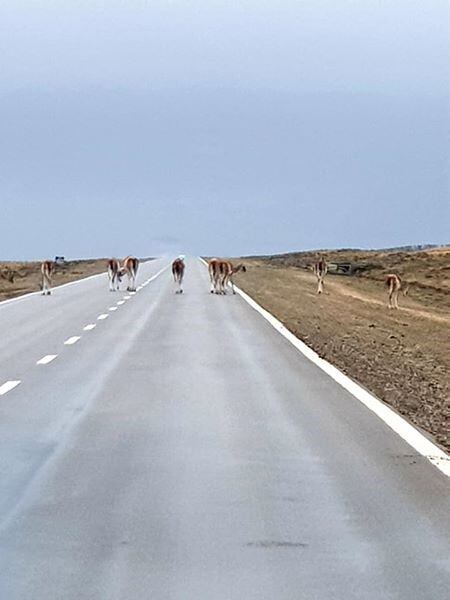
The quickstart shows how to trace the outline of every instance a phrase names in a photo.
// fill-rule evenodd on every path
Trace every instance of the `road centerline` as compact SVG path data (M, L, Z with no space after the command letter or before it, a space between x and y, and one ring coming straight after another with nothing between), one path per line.
M15 388L16 387L21 383L21 380L11 380L4 383L4 384L0 386L0 396L4 395Z
M46 355L40 359L35 363L38 365L46 365L50 363L57 358L58 355L56 354L54 355Z
M69 338L64 342L64 345L72 345L78 342L81 338L81 336L73 336Z

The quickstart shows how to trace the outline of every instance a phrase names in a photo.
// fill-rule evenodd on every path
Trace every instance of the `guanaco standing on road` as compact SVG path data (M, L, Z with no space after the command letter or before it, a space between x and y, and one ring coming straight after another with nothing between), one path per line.
M122 277L122 272L119 261L113 258L108 261L108 267L109 287L110 291L118 291L119 289Z
M211 284L211 288L210 293L219 293L218 289L219 283L219 269L220 259L216 258L209 259L208 267L208 271L210 279Z
M41 266L42 282L42 295L51 295L52 278L54 273L55 268L54 261L47 260L42 262Z
M228 285L231 285L233 295L236 294L233 279L233 275L240 271L246 272L246 268L244 264L241 263L235 266L229 261L221 261L219 265L219 271L221 276L220 281L220 294L226 294L226 289Z
M172 262L172 272L174 280L178 287L175 293L182 294L183 292L182 284L184 276L185 268L184 258L180 256Z
M234 286L233 275L239 271L246 272L246 267L242 263L235 266L228 260L213 258L208 262L208 268L211 284L211 293L222 295L226 295L226 287L230 284L234 295L236 293Z
M136 282L137 274L139 266L139 259L132 256L127 256L123 262L123 266L121 270L121 274L128 276L128 282L127 291L134 292L136 291Z

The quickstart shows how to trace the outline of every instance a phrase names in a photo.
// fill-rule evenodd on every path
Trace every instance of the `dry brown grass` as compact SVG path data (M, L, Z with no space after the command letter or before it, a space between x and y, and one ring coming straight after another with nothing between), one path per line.
M0 262L0 301L6 299L13 298L28 293L40 290L42 277L40 270L40 263L36 262ZM107 263L106 259L94 259L92 260L68 261L65 266L57 267L53 280L53 285L55 286L70 282L78 279L106 271L107 267Z

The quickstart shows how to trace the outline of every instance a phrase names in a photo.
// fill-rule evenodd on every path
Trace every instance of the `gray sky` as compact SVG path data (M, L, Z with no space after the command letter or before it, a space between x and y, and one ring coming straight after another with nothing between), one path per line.
M377 247L426 242L448 242L450 221L449 128L449 3L437 0L165 0L1 0L0 11L0 257L28 259L62 254L71 257L177 252L228 255L275 252L322 247Z

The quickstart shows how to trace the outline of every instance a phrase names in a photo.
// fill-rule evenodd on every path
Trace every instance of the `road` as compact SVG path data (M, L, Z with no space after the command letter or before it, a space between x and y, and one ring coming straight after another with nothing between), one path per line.
M448 600L450 585L450 503L448 479L342 388L299 353L238 296L210 296L206 269L197 259L189 259L184 295L176 295L164 259L144 264L138 277L141 284L160 273L136 294L110 293L104 275L56 290L51 297L33 296L0 306L0 534L0 598L6 600Z

